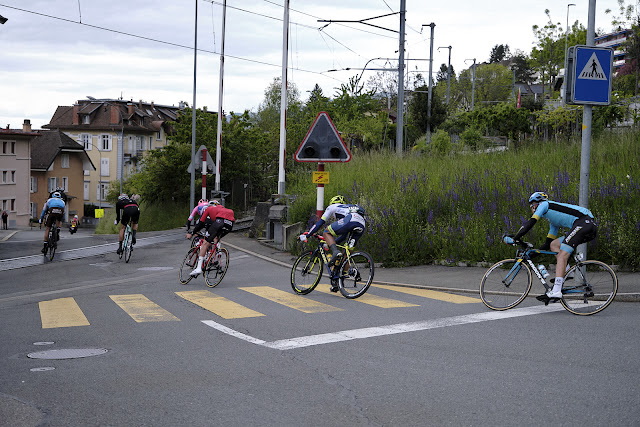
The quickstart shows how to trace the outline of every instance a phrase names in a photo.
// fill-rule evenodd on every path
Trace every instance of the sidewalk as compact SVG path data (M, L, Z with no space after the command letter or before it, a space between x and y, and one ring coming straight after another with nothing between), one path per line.
M374 282L380 284L422 288L431 290L479 295L480 282L487 269L482 267L450 267L438 265L425 265L400 268L388 268L376 267L375 271ZM231 233L223 238L223 244L233 249L240 250L286 267L291 268L296 257L287 252L283 252L260 242L256 239L251 239L240 233ZM627 301L640 302L640 273L623 272L617 271L619 286L615 301ZM534 283L530 294L541 294L543 289L541 285Z

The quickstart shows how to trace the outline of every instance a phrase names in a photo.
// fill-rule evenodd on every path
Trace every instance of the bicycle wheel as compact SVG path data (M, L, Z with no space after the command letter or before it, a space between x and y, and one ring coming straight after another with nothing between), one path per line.
M186 284L193 278L190 275L190 273L195 267L197 265L199 248L190 248L182 262L181 266L179 270L179 280L181 284Z
M204 269L204 275L205 281L208 287L214 287L219 284L227 272L229 261L229 256L227 248L220 248L211 256L210 256Z
M133 250L133 246L131 243L131 239L129 236L126 240L126 244L124 247L124 252L125 262L128 263L131 257L132 252Z
M48 245L48 250L47 255L49 260L52 261L54 257L57 248L57 244L55 240L55 238L53 234L49 234Z
M360 251L350 254L340 265L340 275L338 279L339 289L343 296L349 299L353 299L357 298L365 293L371 285L374 275L374 265L372 257L366 252Z
M317 251L307 251L305 252L297 258L293 265L290 278L292 289L298 294L305 295L313 291L318 284L322 276L323 270L323 261Z
M481 280L480 291L480 295L483 303L489 308L495 310L504 310L512 308L516 306L523 301L530 291L532 284L532 274L528 266L523 262L519 262L514 259L506 259L498 262L488 269Z
M575 265L566 273L562 291L563 295L561 302L565 309L574 314L579 315L591 315L599 312L605 309L613 300L617 292L618 286L617 276L610 266L602 262L593 260L587 260Z

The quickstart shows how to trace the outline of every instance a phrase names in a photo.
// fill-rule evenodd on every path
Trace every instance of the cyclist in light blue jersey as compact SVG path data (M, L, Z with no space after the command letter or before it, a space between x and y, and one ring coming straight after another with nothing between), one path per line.
M504 243L512 244L528 232L540 218L545 218L549 221L550 226L547 238L541 249L557 252L556 275L553 288L545 294L550 298L562 298L561 292L566 268L570 256L580 244L588 242L596 238L598 228L592 213L586 208L570 204L556 202L549 200L547 194L542 192L535 192L529 197L529 202L533 215L520 229L513 237L505 236ZM568 230L564 236L558 237L560 227Z
M59 240L59 231L65 210L65 203L60 192L54 191L50 199L48 199L43 208L39 221L40 224L47 213L48 214L45 225L44 246L41 252L46 254L49 231L52 226L56 226L56 241Z

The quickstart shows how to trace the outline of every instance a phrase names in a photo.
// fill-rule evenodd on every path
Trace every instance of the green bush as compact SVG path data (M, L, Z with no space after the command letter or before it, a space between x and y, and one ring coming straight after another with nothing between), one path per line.
M186 205L178 203L170 203L155 204L143 202L140 205L140 218L138 228L140 232L165 230L184 226L190 213L190 208ZM95 234L113 234L118 232L121 227L113 224L116 217L115 209L105 209L105 215L100 221L96 228Z

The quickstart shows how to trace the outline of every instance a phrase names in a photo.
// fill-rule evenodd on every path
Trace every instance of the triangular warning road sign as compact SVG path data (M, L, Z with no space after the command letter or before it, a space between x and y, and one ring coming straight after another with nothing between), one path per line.
M597 57L595 51L593 53L578 76L577 77L578 79L597 80L608 80L606 75Z
M308 132L295 154L295 160L299 162L347 162L351 160L351 154L339 134L331 120L326 112L320 112Z

